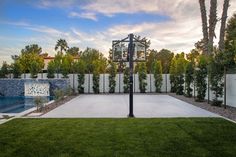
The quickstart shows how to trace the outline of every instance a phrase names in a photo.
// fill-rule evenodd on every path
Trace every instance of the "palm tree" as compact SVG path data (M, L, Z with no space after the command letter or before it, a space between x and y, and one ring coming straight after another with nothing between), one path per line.
M59 48L60 51L57 53L61 55L63 54L63 51L65 51L69 48L67 43L65 39L59 39L56 44L55 48L56 52Z
M210 8L209 23L209 39L208 44L209 52L212 53L213 49L213 40L215 36L215 28L217 21L217 13L216 15L217 9L217 0L211 0L210 3Z
M208 54L208 31L207 18L206 11L205 0L199 0L201 14L202 24L203 40L204 45L203 48L203 52L204 54Z
M225 45L224 45L225 29L227 17L227 13L229 6L229 0L224 0L223 9L221 20L221 26L220 31L219 44L218 42L219 46L219 50L222 51L224 50Z

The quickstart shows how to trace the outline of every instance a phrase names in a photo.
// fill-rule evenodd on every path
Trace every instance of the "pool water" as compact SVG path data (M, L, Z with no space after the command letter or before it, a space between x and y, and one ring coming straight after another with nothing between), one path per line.
M35 107L35 102L34 104L35 99L31 97L32 98L24 97L0 97L0 113L19 113L24 111L33 107ZM46 102L47 102L53 99L52 97L45 97Z

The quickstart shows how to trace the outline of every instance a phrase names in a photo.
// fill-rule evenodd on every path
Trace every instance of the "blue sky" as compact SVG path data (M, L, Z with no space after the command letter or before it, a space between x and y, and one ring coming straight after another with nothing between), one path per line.
M77 46L82 50L88 47L92 47L98 49L106 55L111 45L111 41L115 39L120 39L126 37L130 32L151 39L151 47L159 50L163 48L167 48L173 51L178 52L184 51L187 52L194 47L194 43L201 39L201 31L200 14L198 1L188 0L171 0L167 1L163 0L127 0L123 1L117 0L69 0L65 1L55 0L1 0L0 5L0 63L4 60L10 61L10 55L19 54L21 49L28 44L38 44L42 47L44 52L48 52L51 56L55 54L54 47L57 40L61 38L66 39L70 47ZM232 2L229 14L231 15L236 2ZM219 11L223 3L219 2Z

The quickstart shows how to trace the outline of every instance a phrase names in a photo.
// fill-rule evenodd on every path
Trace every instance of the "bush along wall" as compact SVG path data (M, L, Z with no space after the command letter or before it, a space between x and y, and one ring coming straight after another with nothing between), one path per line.
M176 81L175 79L176 83L176 94L179 95L183 95L184 93L184 72L186 61L184 58L185 57L180 56L182 57L179 57L176 61L176 79L175 77Z
M222 105L222 101L220 100L218 100L218 98L223 96L223 89L224 85L223 80L224 69L223 65L220 64L217 59L217 55L215 58L211 58L209 62L208 70L209 74L208 73L209 77L210 87L214 95L214 97L211 103L212 105L216 106L220 106Z
M171 61L170 72L170 78L171 92L175 93L176 91L176 61L175 56L174 59L173 57Z
M197 92L197 95L195 100L200 102L205 100L205 95L207 87L206 79L207 75L207 58L204 56L199 56L199 59L197 67L195 70L194 74L195 76L195 84Z
M195 65L191 62L189 62L186 64L185 71L185 90L186 88L185 95L187 97L192 97L192 93L193 89L192 90L191 85L193 82L194 78L193 73L194 75L194 66L192 65Z
M83 60L79 60L75 65L75 69L77 70L74 70L78 73L77 77L78 75L78 92L80 93L84 93L84 89L85 75L85 64Z
M147 81L146 83L147 79L147 71L146 64L144 63L139 63L138 71L139 81L139 88L141 93L145 93L146 91Z
M56 67L54 66L56 66L54 61L50 61L48 64L47 71L48 72L47 75L48 78L54 78L55 77Z
M154 61L153 70L155 82L156 92L160 93L161 92L162 80L163 82L162 74L162 70L161 61L156 61L155 63Z
M116 83L115 76L116 78L117 69L116 64L113 62L110 63L109 74L109 93L114 93L115 91Z
M129 69L127 66L124 71L124 76L123 83L124 85L123 84L124 93L129 93Z
M99 62L97 61L95 61L93 65L94 65L93 74L93 89L94 93L98 94L99 92L99 88L100 76L99 72L100 68Z

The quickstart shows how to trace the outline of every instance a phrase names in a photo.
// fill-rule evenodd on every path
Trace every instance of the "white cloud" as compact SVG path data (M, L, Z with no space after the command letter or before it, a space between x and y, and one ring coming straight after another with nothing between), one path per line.
M12 25L17 26L29 26L31 25L27 22L23 21L8 21L0 20L0 24Z
M76 0L63 0L65 1L59 0L41 0L37 1L33 1L33 5L34 5L40 8L50 8L54 7L55 8L62 8L74 6L74 5L76 2Z
M69 15L69 17L74 18L80 18L89 19L95 21L97 21L98 20L96 14L91 12L84 12L80 13L74 12L70 12Z
M189 52L193 48L195 43L202 38L200 10L199 5L197 0L170 0L166 1L162 0L145 0L145 2L142 0L129 0L125 1L115 0L96 0L82 7L85 11L92 10L95 12L109 16L115 16L116 14L123 13L130 14L143 12L151 14L156 14L169 16L171 20L167 22L158 23L150 22L148 23L144 22L134 25L117 25L110 28L104 33L109 36L110 34L110 39L121 38L125 36L130 33L135 33L140 35L145 36L151 39L151 47L157 49L166 48L170 49L174 51L182 51ZM236 2L231 0L231 6L228 12L229 18L233 13L236 6ZM219 0L218 3L218 17L221 17L222 8L223 4L223 0ZM219 31L220 26L218 21L216 29L216 33L217 37L215 40L215 44L217 44ZM206 0L207 11L209 12L209 0Z

